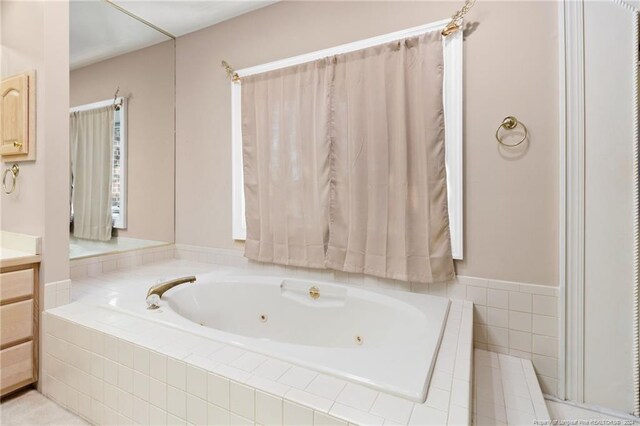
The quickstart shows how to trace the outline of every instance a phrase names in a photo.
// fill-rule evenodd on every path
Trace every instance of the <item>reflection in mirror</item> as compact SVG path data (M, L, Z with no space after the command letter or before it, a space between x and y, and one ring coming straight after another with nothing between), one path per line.
M105 2L99 1L71 1L70 6L70 153L71 162L70 259L146 248L174 242L174 115L175 47L173 39Z

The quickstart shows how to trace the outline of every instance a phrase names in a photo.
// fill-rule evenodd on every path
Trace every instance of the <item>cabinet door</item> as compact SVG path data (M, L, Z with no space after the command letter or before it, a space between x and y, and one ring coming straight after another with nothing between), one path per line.
M25 301L0 306L0 347L4 347L26 340L33 338L33 323L34 319L33 310L33 299L29 299Z
M30 383L35 382L36 378L34 366L34 359L33 342L31 341L5 349L0 351L0 397Z
M25 154L28 153L29 133L29 80L28 73L4 79L0 85L0 155L5 156Z

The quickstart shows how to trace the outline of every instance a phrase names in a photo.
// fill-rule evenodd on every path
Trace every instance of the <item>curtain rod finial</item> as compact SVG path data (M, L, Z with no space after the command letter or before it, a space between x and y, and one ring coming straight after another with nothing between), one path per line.
M240 78L239 76L231 66L224 60L221 60L221 66L226 69L225 70L227 74L227 77L231 79L233 83L238 83L240 82Z
M442 36L446 37L447 36L455 32L460 29L460 27L456 22L452 21L441 31Z

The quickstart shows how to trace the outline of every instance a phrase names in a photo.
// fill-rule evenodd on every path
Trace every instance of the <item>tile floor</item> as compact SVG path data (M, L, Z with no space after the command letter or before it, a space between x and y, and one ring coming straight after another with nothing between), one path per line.
M0 405L0 424L4 426L28 426L43 425L58 426L89 425L84 420L61 407L57 404L34 389L29 389L4 400Z

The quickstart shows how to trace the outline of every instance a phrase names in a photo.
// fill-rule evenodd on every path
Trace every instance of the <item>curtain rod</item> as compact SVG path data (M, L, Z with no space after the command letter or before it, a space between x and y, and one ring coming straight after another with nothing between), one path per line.
M128 99L125 97L117 97L115 105L113 99L110 99L82 105L70 108L69 112L71 113L84 111L88 111L100 108L111 106L119 106L123 105L125 99Z
M443 25L444 27L441 31L442 36L446 37L461 29L463 18L469 11L474 4L476 0L466 0L462 8L455 12L445 26L443 21L436 22L439 25ZM225 60L222 60L221 65L225 70L227 77L234 83L240 83L241 78L237 71ZM436 23L433 23L422 26L413 28L409 30L423 29ZM340 46L338 47L344 47L357 44L358 42ZM324 49L323 51L313 52L317 53L333 49ZM395 32L398 33L402 33L408 31L406 30ZM375 37L366 40L369 41L379 37Z

